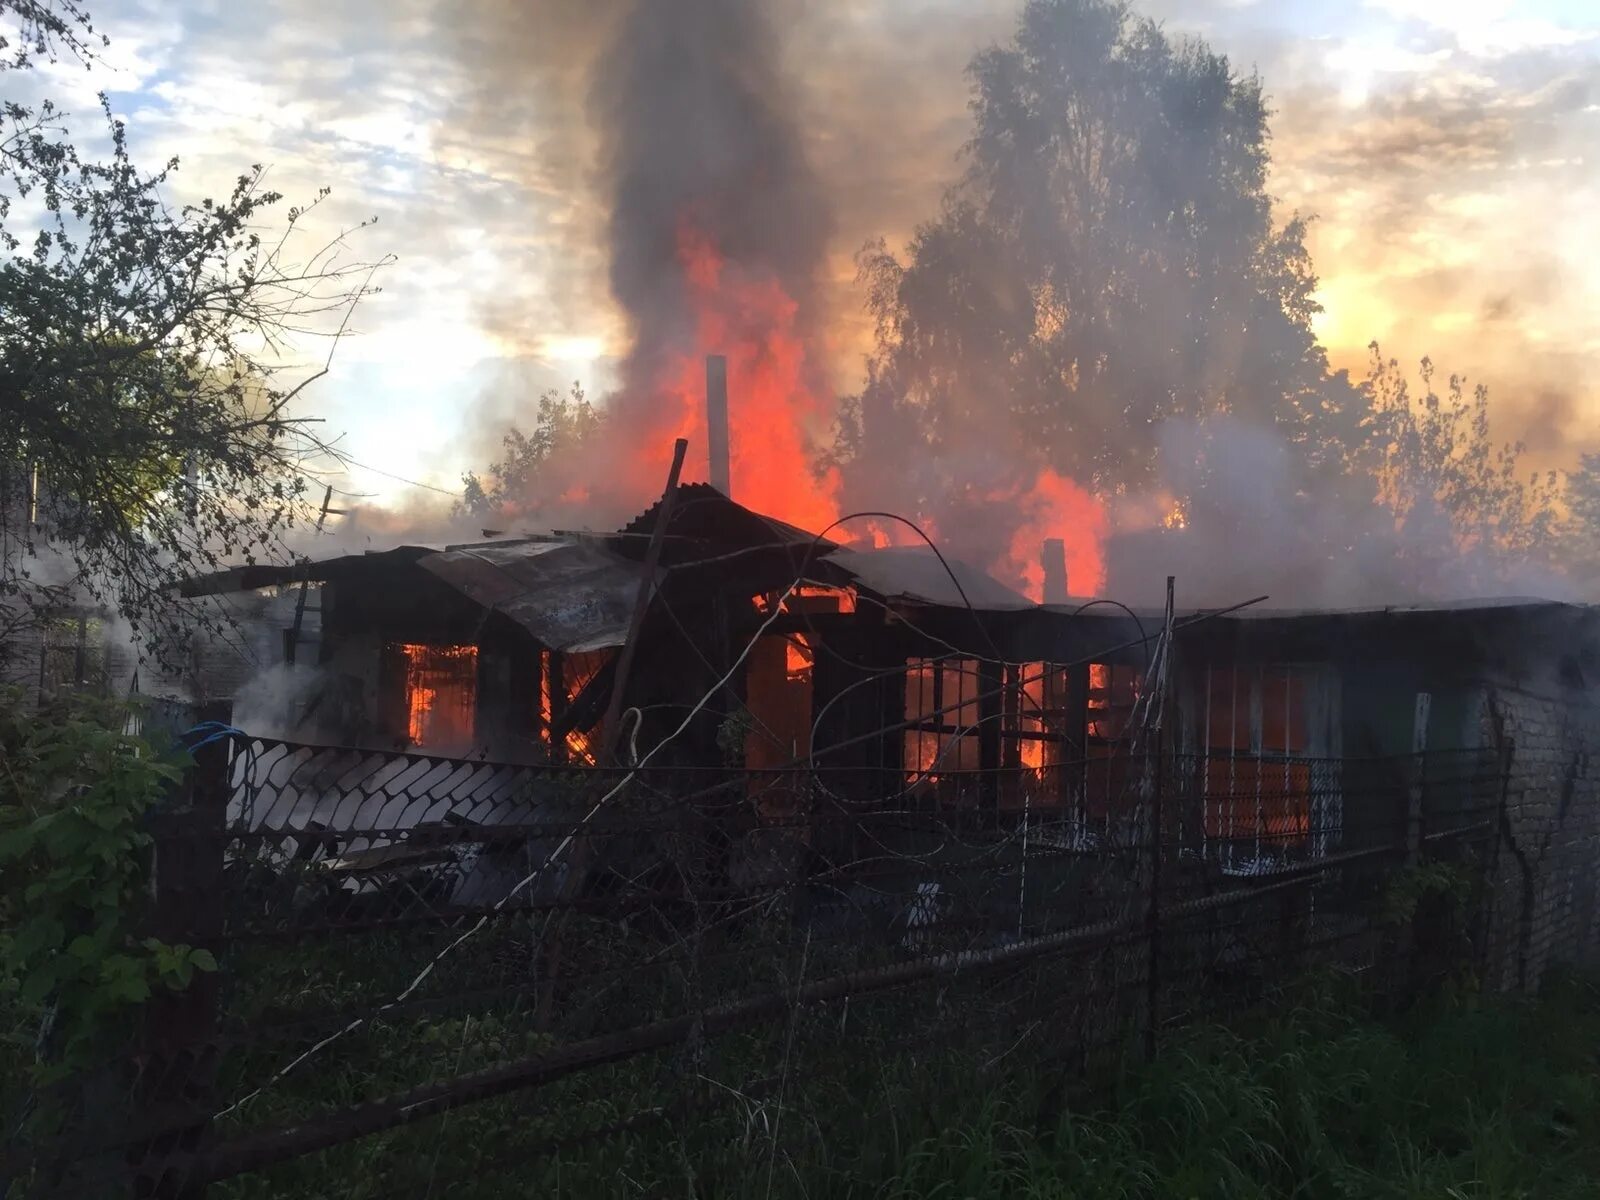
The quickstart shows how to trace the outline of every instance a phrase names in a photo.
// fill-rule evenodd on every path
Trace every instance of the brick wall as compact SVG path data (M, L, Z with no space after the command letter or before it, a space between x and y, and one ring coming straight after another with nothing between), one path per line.
M1486 745L1509 737L1515 745L1492 873L1491 914L1487 931L1488 985L1504 989L1536 988L1552 962L1593 963L1600 955L1600 930L1597 926L1596 875L1600 868L1600 780L1595 769L1600 743L1600 708L1586 690L1564 687L1552 678L1486 684L1482 720Z

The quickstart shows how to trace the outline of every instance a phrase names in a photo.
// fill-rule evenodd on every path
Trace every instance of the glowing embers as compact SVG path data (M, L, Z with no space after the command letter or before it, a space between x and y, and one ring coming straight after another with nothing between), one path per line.
M405 643L392 647L403 661L408 745L444 754L459 753L471 748L474 739L478 672L478 647L471 645L441 646Z
M563 654L541 651L538 736L548 755L551 751L552 729L567 726L561 740L560 755L550 755L575 764L594 765L596 760L595 725L601 717L589 688L616 653L610 650Z

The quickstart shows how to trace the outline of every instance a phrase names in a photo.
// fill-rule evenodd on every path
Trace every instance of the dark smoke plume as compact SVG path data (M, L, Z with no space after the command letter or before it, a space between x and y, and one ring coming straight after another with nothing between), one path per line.
M618 392L599 399L609 418L606 434L544 471L515 513L526 525L570 522L598 527L631 514L660 486L660 472L674 436L687 431L692 443L686 478L704 478L704 432L685 427L685 365L734 347L706 344L685 259L686 236L712 248L724 267L722 292L752 281L777 288L795 308L790 333L803 348L821 344L826 315L819 287L832 228L826 190L807 158L801 99L789 86L772 0L600 0L537 0L532 4L505 1L473 14L472 32L461 36L461 50L479 70L479 98L463 110L461 125L487 138L502 137L507 112L535 143L523 172L555 190L594 198L566 231L573 247L603 245L609 286L628 340L618 371ZM817 397L828 393L821 356L806 352L802 369L803 390ZM520 318L514 296L489 304L489 324L504 330ZM760 316L744 317L733 304L728 341L758 337ZM527 429L537 400L531 395L484 406L521 414L514 422ZM735 378L733 404L755 402ZM536 343L540 330L521 330L517 342ZM746 411L747 424L764 414Z
M753 272L771 272L801 306L803 330L814 320L815 285L830 231L827 200L806 159L767 4L754 0L637 0L622 19L618 36L598 62L589 107L601 135L602 191L610 199L611 290L631 321L635 342L623 372L628 406L648 405L649 388L663 357L693 346L683 276L677 260L681 223L687 220L712 238L728 261Z

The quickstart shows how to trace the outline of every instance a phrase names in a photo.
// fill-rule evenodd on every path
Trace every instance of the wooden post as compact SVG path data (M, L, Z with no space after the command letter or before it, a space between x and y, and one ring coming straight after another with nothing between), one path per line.
M1087 663L1078 663L1065 668L1065 689L1063 726L1066 739L1063 744L1064 765L1061 771L1061 799L1064 811L1072 811L1075 820L1086 828L1089 817L1087 801L1087 740L1089 667Z
M1149 891L1146 929L1148 944L1146 1053L1153 1059L1158 1048L1161 975L1160 970L1161 940L1160 936L1164 822L1163 804L1164 800L1165 753L1164 732L1168 699L1166 681L1170 678L1169 663L1174 615L1174 577L1167 577L1164 631L1158 662L1158 686L1160 690L1153 744L1154 779L1150 797L1149 829L1150 845Z
M979 788L980 805L983 815L980 819L982 826L993 827L998 825L1001 790L999 786L1002 764L1001 724L1004 717L1004 673L1000 663L984 659L979 664L978 738L980 767Z
M204 1146L217 1105L214 1088L219 1051L215 1036L218 977L198 971L184 991L159 993L147 1004L141 1037L137 1094L142 1121L164 1131L132 1149L132 1166L136 1195L164 1200L199 1200L205 1193L205 1180L190 1177L189 1163ZM169 945L185 944L220 956L223 930L223 842L229 792L230 742L224 737L198 747L172 808L157 814L152 824L155 847L151 935ZM199 720L226 720L226 709L200 709Z
M618 659L602 729L602 738L595 764L603 768L613 766L621 734L620 724L623 700L639 638L653 592L661 551L676 501L680 474L687 450L687 439L675 441L673 462L642 567L639 588L625 641ZM569 905L579 896L587 878L592 851L589 838L577 830L567 856L567 873L558 894L559 920L545 942L535 1028L544 1031L553 1017L563 952L564 925ZM560 704L566 688L559 672L559 654L550 654L551 671L557 673L551 684L552 705ZM596 782L596 795L604 795L610 783L604 774Z
M312 562L308 555L302 567L302 573L291 630L286 633L284 641L285 660L288 665L294 665L306 610ZM314 535L321 535L326 518L332 511L330 505L333 488L327 485L314 530Z
M1406 834L1406 862L1408 866L1415 866L1420 858L1424 812L1424 777L1426 769L1427 730L1431 708L1431 693L1418 691L1415 698L1412 750L1413 760L1413 771L1409 789Z

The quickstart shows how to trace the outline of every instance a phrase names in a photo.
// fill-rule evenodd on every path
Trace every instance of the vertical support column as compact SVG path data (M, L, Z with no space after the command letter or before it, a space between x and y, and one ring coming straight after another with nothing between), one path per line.
M1070 805L1076 792L1074 817L1080 829L1087 824L1087 730L1089 666L1081 662L1065 667L1064 727L1066 740L1063 744L1063 752L1066 762L1061 771L1063 805Z
M1155 698L1157 704L1153 743L1153 777L1149 806L1149 889L1146 929L1149 953L1147 972L1146 1051L1152 1059L1158 1049L1159 1035L1161 974L1161 901L1162 897L1165 824L1164 820L1165 734L1169 698L1167 683L1170 675L1167 657L1170 653L1174 611L1174 577L1167 577L1165 617L1161 644L1156 657L1158 677L1150 682L1158 689Z
M1423 834L1427 731L1431 707L1431 693L1418 691L1415 700L1412 745L1413 765L1409 789L1405 840L1407 866L1414 866L1419 861Z
M1001 725L1003 718L1004 671L1000 663L984 660L979 665L978 737L980 773L980 806L984 813L986 822L995 822L998 816L1000 792L999 785L1001 761Z
M1014 734L1020 731L1023 705L1021 680L1024 673L1023 668L1015 664L1007 664L1001 669L1005 691L1002 702L1001 734L1009 732ZM1021 767L1021 738L1014 736L1002 740L1000 750L1000 766L1009 773Z
M569 762L565 736L556 736L556 730L565 727L565 720L569 706L564 659L565 655L558 651L550 651L545 659L546 679L541 686L547 686L550 703L548 732L550 761L555 764L564 765Z
M183 991L157 993L147 1004L140 1039L140 1075L135 1091L143 1123L162 1131L131 1150L136 1195L170 1200L201 1200L207 1182L192 1175L192 1157L204 1147L216 1107L215 1080L220 1052L215 1038L218 979L214 973L197 972ZM223 933L224 838L229 791L230 741L220 737L196 748L194 759L171 808L156 815L152 823L155 843L151 935L169 945L185 944L220 956ZM200 709L199 720L227 720L226 709Z

